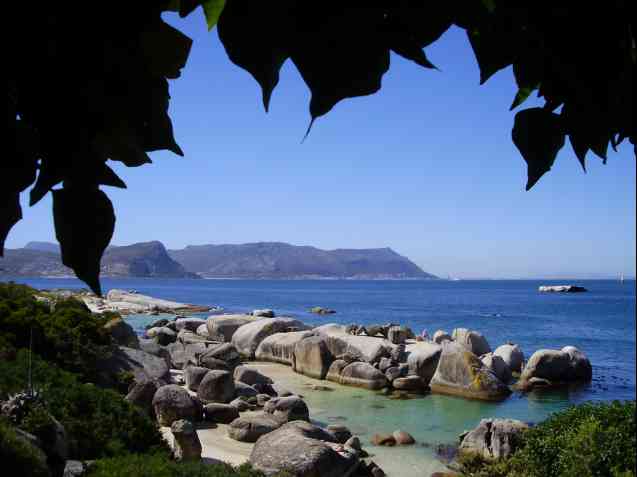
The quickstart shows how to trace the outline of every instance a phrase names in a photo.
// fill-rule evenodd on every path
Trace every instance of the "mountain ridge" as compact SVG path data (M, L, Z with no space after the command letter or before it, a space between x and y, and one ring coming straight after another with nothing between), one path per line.
M389 247L364 249L341 248L330 250L324 250L309 245L297 246L282 242L255 242L243 244L213 244L189 245L181 249L167 250L160 241L150 241L121 246L112 246L107 249L102 260L101 273L103 277L211 278L300 279L304 278L369 279L433 279L438 278L424 271L415 264ZM46 242L29 242L23 249L5 249L5 258L0 260L0 274L28 276L73 276L73 272L61 263L58 244Z

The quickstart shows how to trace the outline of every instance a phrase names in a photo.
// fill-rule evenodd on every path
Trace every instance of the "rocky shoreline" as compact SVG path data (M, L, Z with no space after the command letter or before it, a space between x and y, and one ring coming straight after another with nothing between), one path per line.
M286 365L291 373L404 398L425 393L445 394L480 400L502 401L515 391L524 392L537 388L555 387L592 380L592 367L583 352L571 346L558 350L537 350L527 361L518 344L506 343L492 350L486 338L477 331L457 328L450 334L442 330L436 332L431 339L415 335L408 327L395 324L368 326L328 324L313 328L294 318L276 316L272 310L256 310L251 314L213 315L206 319L191 317L162 318L149 326L139 344L139 351L146 356L138 361L157 360L162 364L149 373L145 364L136 377L127 399L154 412L177 456L187 453L182 447L194 446L196 458L228 460L233 463L246 461L269 476L293 467L293 475L382 475L384 471L367 459L359 439L343 426L322 428L310 423L310 412L302 396L287 390L268 374L275 369L268 362ZM410 441L408 434L398 429L394 434L373 436L371 444L390 446ZM483 452L485 432L460 437L460 449L477 448L476 452ZM500 425L499 421L494 425L506 435L517 432L525 424L517 422ZM183 420L195 429L186 442L180 429L188 427ZM335 474L319 472L326 466L339 470Z

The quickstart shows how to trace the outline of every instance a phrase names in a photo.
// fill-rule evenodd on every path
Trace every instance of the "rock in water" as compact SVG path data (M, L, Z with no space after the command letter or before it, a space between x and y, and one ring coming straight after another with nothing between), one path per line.
M254 358L255 353L260 343L267 337L279 332L296 331L308 329L306 325L299 321L291 318L280 318L264 318L245 324L237 329L232 337L232 342L240 354L248 358Z
M415 443L415 440L412 435L405 431L400 430L396 430L392 434L395 440L398 445L410 445Z
M511 370L509 367L501 357L496 355L493 353L487 353L480 358L483 364L489 369L505 384L510 382L512 378Z
M432 341L437 344L441 344L445 341L452 341L452 337L446 331L442 330L437 330L434 334L432 338Z
M248 323L255 321L255 317L248 315L238 315L214 315L209 317L206 321L209 337L226 342L230 342L234 334L238 328Z
M275 317L275 313L273 310L269 309L256 309L252 311L252 316L259 317L269 318L273 318Z
M392 447L396 445L396 440L393 434L377 434L379 433L373 435L370 441L372 445L379 446L387 446Z
M282 425L282 421L267 413L259 413L246 416L242 416L232 421L228 428L228 434L232 439L243 442L256 442L260 437L277 429Z
M561 350L555 350L545 349L536 351L531 357L524 368L516 387L524 390L533 387L534 382L541 382L545 385L560 385L573 382L589 382L592 378L592 366L585 354L576 348L568 345Z
M519 437L520 433L529 428L528 425L518 420L506 419L482 419L477 427L466 434L462 439L459 449L460 454L476 454L486 459L491 460L509 457L516 449L520 442Z
M524 364L525 358L523 353L520 347L516 344L505 344L500 346L495 350L493 354L502 358L509 367L512 372L520 373Z
M437 368L442 350L441 346L433 343L425 342L419 342L407 346L408 357L407 361L409 368L409 374L418 376L422 379L423 385L428 386Z
M308 423L298 422L290 422L258 440L251 453L249 462L255 469L262 472L267 476L273 476L285 472L293 476L305 476L336 477L351 476L360 463L356 451L350 452L340 444L333 443L324 439L330 434Z
M572 285L559 285L555 286L541 286L538 288L539 292L558 293L570 293L587 292L588 290L584 287Z
M196 430L190 421L181 419L173 422L171 426L171 431L174 439L173 444L173 452L174 456L177 461L197 461L201 459L202 446L197 434Z
M394 379L392 383L393 387L398 390L411 391L424 391L425 385L423 379L418 376L412 376L403 377Z
M260 343L255 352L255 359L262 361L269 361L276 362L288 365L293 365L294 355L294 351L297 343L303 339L314 335L313 331L309 330L305 331L277 333L267 337Z
M355 362L346 366L342 371L340 378L340 383L342 384L356 386L374 390L381 389L389 384L384 374L370 364L365 362Z
M301 374L317 379L324 379L334 359L328 348L325 338L318 336L314 336L303 339L296 344L294 354L294 371Z
M201 419L201 410L198 404L194 401L186 390L177 385L166 385L159 388L155 394L152 403L158 422L162 426L169 426L175 421L182 419L189 420L195 422Z
M286 422L298 420L309 421L309 410L305 402L299 396L291 396L287 397L279 397L271 399L264 404L264 412L268 413L277 419L283 422Z
M273 383L272 379L264 375L256 369L245 366L238 366L234 371L234 380L242 382L251 386L258 384L262 385L269 384Z
M236 391L232 374L230 372L221 370L210 370L204 377L198 386L197 397L204 402L217 402L228 403L234 399Z
M452 336L453 340L466 348L478 357L492 351L485 337L481 333L463 328L457 328L453 330Z
M509 388L496 377L480 360L477 356L469 351L463 346L454 342L442 344L442 351L436 371L430 383L431 390L435 393L453 395L474 399L497 401L502 400L509 396L511 392Z

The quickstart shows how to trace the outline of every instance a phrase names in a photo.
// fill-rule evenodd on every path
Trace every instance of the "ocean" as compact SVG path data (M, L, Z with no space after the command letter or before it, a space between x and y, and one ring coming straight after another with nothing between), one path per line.
M577 402L636 399L635 375L636 369L635 281L587 280L481 280L379 281L323 280L308 281L254 280L102 279L104 290L113 288L134 289L143 294L193 304L222 306L226 312L245 312L260 308L272 308L279 315L298 317L309 324L339 323L382 324L390 322L408 325L418 334L425 328L431 336L438 328L450 332L456 327L475 329L484 334L493 349L505 342L519 343L527 358L537 349L574 345L586 353L593 366L593 380L589 385L554 391L535 392L525 395L515 393L503 403L486 403L445 396L427 395L420 399L392 400L378 394L353 388L338 387L335 393L304 392L314 418L324 423L341 422L347 425L366 442L373 433L402 429L411 433L420 444L407 448L372 448L378 461L390 475L419 476L443 468L435 457L435 447L454 442L462 431L472 428L484 417L509 417L537 423L552 413ZM25 283L37 288L83 288L84 284L74 279L36 279L14 278L16 282ZM564 283L581 285L589 289L587 293L565 294L543 294L538 292L538 286ZM126 318L139 332L156 317L136 315ZM313 305L336 309L335 315L317 316L308 312Z

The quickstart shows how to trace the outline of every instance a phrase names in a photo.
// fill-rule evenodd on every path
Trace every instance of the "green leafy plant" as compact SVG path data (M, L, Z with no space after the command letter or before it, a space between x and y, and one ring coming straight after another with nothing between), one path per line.
M9 470L16 475L28 475L34 477L49 477L50 473L46 463L46 457L43 452L18 435L13 427L5 420L0 418L0 455L5 470Z
M219 37L231 61L251 74L261 86L266 111L284 61L292 60L310 91L310 126L342 100L376 93L390 65L391 51L428 70L436 68L423 51L452 26L465 30L479 67L481 84L503 68L512 67L518 89L510 109L520 106L535 91L545 105L520 111L514 118L513 140L528 166L528 190L550 169L567 138L583 168L589 151L606 161L609 144L614 150L627 137L635 145L634 92L636 62L635 31L631 3L626 0L607 3L485 0L451 1L438 3L401 1L367 4L340 0L317 3L288 0L261 2L245 0L176 0L125 2L121 0L101 4L99 16L86 6L63 2L39 4L37 10L23 2L11 2L6 13L21 37L8 51L7 109L9 146L0 163L0 255L9 229L23 217L19 194L30 186L31 206L53 190L54 223L64 262L97 293L101 292L99 280L100 259L115 230L115 212L101 186L127 187L106 163L110 159L134 168L151 162L147 152L164 149L183 155L175 140L169 112L169 80L177 79L186 62L193 41L161 18L163 13L174 10L185 17L201 6L209 29L217 24ZM42 71L61 71L65 74L47 75L43 81Z

